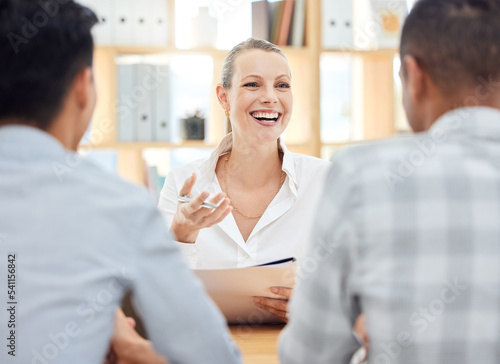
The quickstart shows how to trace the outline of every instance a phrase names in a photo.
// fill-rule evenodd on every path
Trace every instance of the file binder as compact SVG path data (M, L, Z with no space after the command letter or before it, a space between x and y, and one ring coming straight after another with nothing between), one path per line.
M322 32L322 46L326 49L351 49L354 47L353 36L353 1L322 0L322 10L321 14Z
M275 2L269 3L271 15L271 19L272 21L270 31L269 41L275 44L276 44L279 30L282 19L283 1L284 0L280 0Z
M152 33L153 17L150 0L137 1L137 0L132 3L132 11L130 17L131 36L130 43L132 45L138 46L145 45L150 45L150 37Z
M292 38L291 45L296 47L300 47L304 46L305 24L306 0L295 0L295 5L293 17L292 30Z
M118 104L117 108L118 122L118 139L122 142L127 142L136 141L137 137L136 129L137 131L136 120L136 105L133 101L132 93L136 83L136 65L130 64L117 64L118 82Z
M381 31L378 26L377 21L374 15L372 4L372 0L353 0L353 8L356 9L353 16L353 22L354 26L353 33L354 38L353 40L355 50L373 50L377 48L376 43L376 34Z
M151 82L153 70L153 66L148 64L139 64L137 67L136 87L133 95L137 104L136 121L137 119L137 140L139 141L148 142L153 140L152 114L151 116L152 108L152 96L154 88L153 82Z
M276 40L276 44L279 46L286 46L288 41L292 23L293 12L294 4L294 0L284 0L282 7L281 19L278 30Z
M147 38L151 46L167 47L169 40L169 17L168 1L164 0L149 0L148 7L149 11L150 29L150 33Z
M159 141L166 142L170 141L170 130L171 126L170 117L170 94L169 90L170 86L169 73L169 67L166 65L156 65L154 67L156 76L158 83L153 93L153 120L155 141Z
M97 16L100 22L92 30L93 35L95 44L101 46L106 46L113 45L114 41L113 36L113 29L112 25L113 13L113 5L112 0L84 0L79 2L93 11Z
M260 39L269 40L270 28L269 30L270 22L269 17L270 13L268 1L264 0L265 1L257 1L252 3L252 37Z
M114 15L111 24L114 29L114 35L115 45L119 45L124 46L131 45L132 37L132 28L133 10L132 5L134 0L113 0L114 11Z

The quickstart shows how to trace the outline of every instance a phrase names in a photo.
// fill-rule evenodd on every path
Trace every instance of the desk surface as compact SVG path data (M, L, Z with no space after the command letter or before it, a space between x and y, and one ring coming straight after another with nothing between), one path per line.
M277 324L273 325L251 326L250 325L234 326L230 326L231 333L234 339L241 351L245 364L279 364L279 361L277 351L277 342L279 334L284 326L283 324Z

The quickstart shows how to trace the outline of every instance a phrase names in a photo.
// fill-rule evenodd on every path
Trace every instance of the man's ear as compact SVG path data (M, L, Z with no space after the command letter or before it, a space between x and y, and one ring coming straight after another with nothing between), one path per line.
M415 57L409 55L405 55L402 61L403 66L403 70L402 74L404 78L404 83L406 84L406 88L409 99L410 98L414 101L418 101L424 96L427 91L427 75L425 71L421 66Z
M74 79L71 92L73 100L72 105L73 109L78 117L78 119L75 125L74 143L76 148L88 127L95 109L96 101L97 98L94 80L93 71L91 67L86 67L79 72Z
M81 110L85 110L89 108L93 108L95 101L95 86L94 81L93 72L91 67L86 67L78 73L73 81L73 85L72 86L75 97L76 104Z
M230 110L230 108L228 98L227 90L223 87L222 83L219 83L216 88L217 97L220 104L224 110Z

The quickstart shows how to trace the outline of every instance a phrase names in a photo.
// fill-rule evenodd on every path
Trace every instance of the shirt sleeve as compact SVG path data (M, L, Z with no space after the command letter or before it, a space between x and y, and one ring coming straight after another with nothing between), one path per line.
M241 358L239 352L232 339L223 316L204 290L200 282L182 260L177 248L169 237L164 223L155 208L152 206L136 219L142 220L139 226L140 238L138 250L133 258L135 269L132 276L135 306L142 317L148 334L156 350L167 358L171 364L180 363L241 363Z
M177 210L178 198L178 192L180 188L177 185L175 179L174 172L171 171L167 176L161 192L159 201L158 208L166 223L167 228L170 229L173 218ZM182 257L189 267L196 268L199 258L198 246L196 243L190 244L181 242L174 240L179 249ZM172 237L175 239L175 236Z
M300 271L299 282L290 303L290 320L280 336L279 351L281 362L285 364L314 363L349 363L351 357L359 346L352 333L353 324L359 312L355 296L351 291L352 283L352 259L350 251L355 239L355 232L353 217L355 187L351 178L348 164L334 163L326 179L325 188L318 208L312 239L307 256L304 260Z

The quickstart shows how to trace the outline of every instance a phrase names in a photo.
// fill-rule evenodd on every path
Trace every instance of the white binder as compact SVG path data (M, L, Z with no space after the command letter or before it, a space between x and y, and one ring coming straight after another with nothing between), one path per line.
M353 30L354 26L353 21L353 1L351 0L346 1L340 0L322 0L321 23L322 21L322 46L326 49L352 49L354 45L353 40Z
M101 46L108 46L113 44L111 19L112 17L112 0L83 0L79 1L81 5L85 6L92 10L97 16L99 20L99 24L93 27L92 32L94 39L94 44Z
M132 31L130 44L136 46L146 46L151 44L149 39L152 33L153 17L152 11L151 0L147 0L139 1L135 0L132 4L131 24L130 22Z
M137 105L137 111L136 115L137 125L137 141L149 142L153 140L152 113L152 96L155 87L152 82L153 66L148 64L139 64L137 67L137 71L136 86L133 95L134 101Z
M113 45L113 28L112 24L113 10L113 5L112 0L93 0L98 3L97 7L98 7L97 13L100 23L94 27L94 38L97 45L104 46L108 46Z
M170 130L171 126L170 117L170 96L169 89L170 85L169 74L169 65L155 65L155 74L158 84L153 93L153 120L155 141L159 141L166 142L170 141Z
M114 41L115 45L123 46L127 46L131 45L132 35L133 2L138 0L112 0L114 13L113 18L111 22L114 32Z
M305 25L306 9L306 0L296 0L295 5L293 17L292 28L292 45L296 47L300 47L304 46Z
M376 34L380 30L374 16L372 4L372 0L352 0L354 10L353 22L354 26L353 33L354 38L353 42L355 50L371 50L376 49Z
M168 0L148 0L148 9L150 14L149 16L151 28L147 38L151 46L165 47L168 46L169 40L169 15Z
M136 113L137 105L134 101L133 93L137 78L136 71L137 66L132 64L117 64L118 84L118 103L117 107L118 125L118 137L119 141L124 142L137 141L137 134Z

